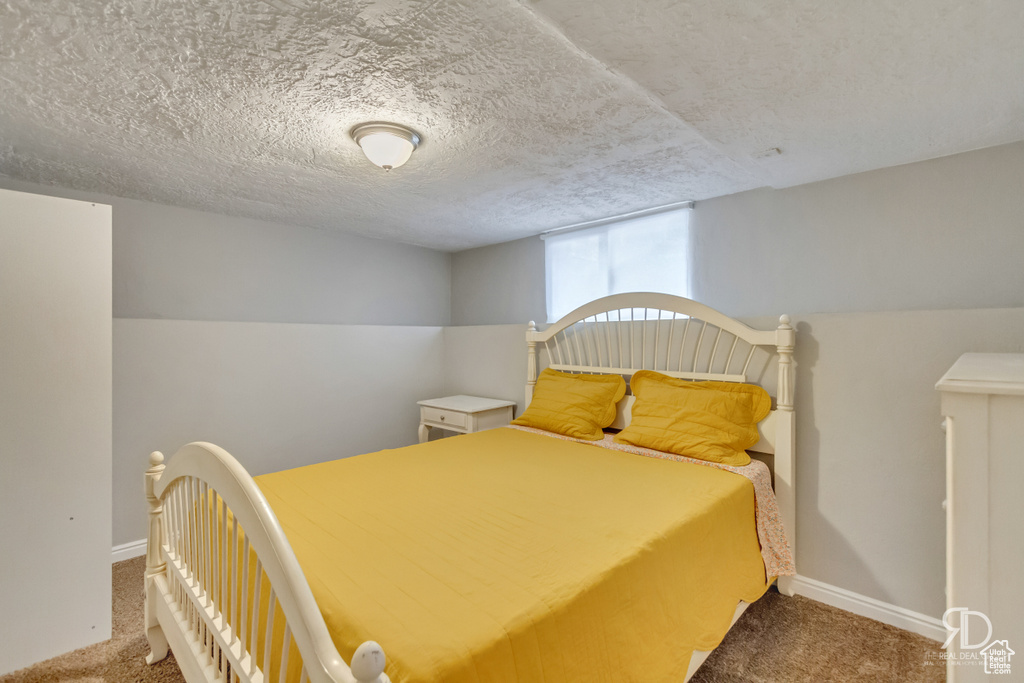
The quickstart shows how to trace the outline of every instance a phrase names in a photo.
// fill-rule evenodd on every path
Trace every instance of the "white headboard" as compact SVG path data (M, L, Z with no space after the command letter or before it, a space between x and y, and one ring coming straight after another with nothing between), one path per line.
M655 293L627 293L608 296L581 306L541 332L531 320L526 336L528 351L526 401L529 405L540 368L547 367L564 372L630 375L640 369L654 370L681 379L745 382L761 385L774 397L774 409L759 426L761 441L750 450L774 454L772 466L777 498L784 525L795 557L795 523L794 372L793 355L796 335L787 315L780 316L780 325L774 330L757 330L704 305L682 297ZM614 427L626 426L634 397L628 396L621 403ZM788 580L780 582L779 590L792 595ZM777 374L768 371L777 364Z

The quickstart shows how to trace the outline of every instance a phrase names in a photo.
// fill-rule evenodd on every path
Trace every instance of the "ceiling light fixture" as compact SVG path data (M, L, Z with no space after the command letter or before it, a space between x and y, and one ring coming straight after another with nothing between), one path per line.
M397 168L406 163L419 144L421 139L419 135L410 129L400 125L390 123L372 122L358 125L351 130L351 136L362 149L369 161L387 171Z

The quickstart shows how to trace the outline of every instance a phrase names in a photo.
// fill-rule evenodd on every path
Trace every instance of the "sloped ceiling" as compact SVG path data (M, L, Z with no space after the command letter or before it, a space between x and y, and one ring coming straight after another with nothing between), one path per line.
M147 0L124 1L7 0L0 9L0 174L41 183L455 250L515 239L559 226L689 199L699 200L763 186L781 187L1024 139L1024 4L1017 0L940 1L698 0L542 0L525 4L511 0L257 1ZM417 129L424 141L407 165L388 174L368 163L347 133L356 123L391 120Z

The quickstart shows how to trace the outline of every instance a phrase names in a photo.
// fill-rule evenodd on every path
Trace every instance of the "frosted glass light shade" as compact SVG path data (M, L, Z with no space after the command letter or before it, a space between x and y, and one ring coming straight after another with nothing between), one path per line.
M367 135L362 138L359 143L366 157L373 163L387 170L402 166L410 158L414 148L410 141L395 136L390 133L381 132Z
M368 160L387 171L397 168L406 163L418 145L420 140L419 136L409 129L395 124L379 123L361 124L352 130L352 137L360 146Z

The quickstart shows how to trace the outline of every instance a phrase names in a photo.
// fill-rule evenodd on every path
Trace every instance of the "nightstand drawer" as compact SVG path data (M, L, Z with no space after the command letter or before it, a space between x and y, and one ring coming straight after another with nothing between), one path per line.
M418 430L418 438L421 443L428 441L431 428L440 428L451 432L470 433L507 425L512 420L515 403L507 400L493 399L462 395L444 397L418 401L420 408L420 424Z
M468 426L469 415L463 412L454 411L422 406L421 409L421 420L425 422L429 422L437 425L448 426L467 430Z

